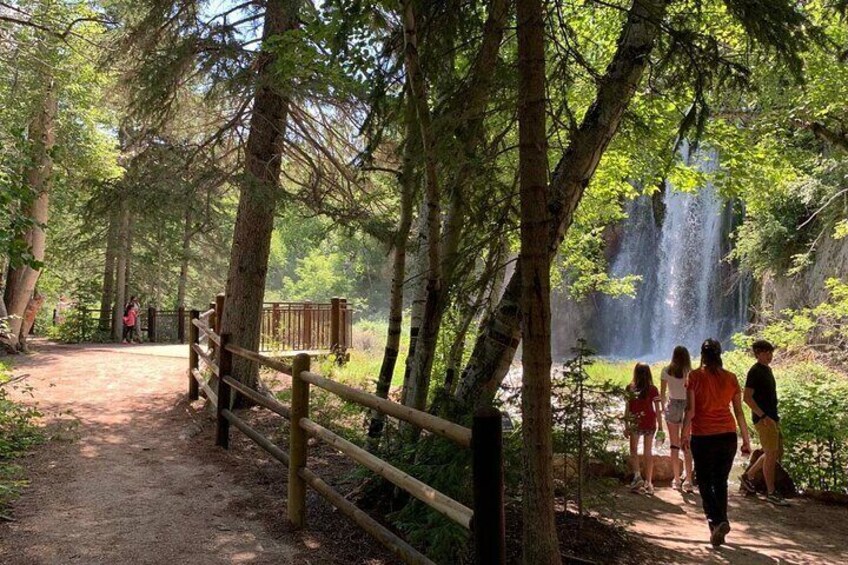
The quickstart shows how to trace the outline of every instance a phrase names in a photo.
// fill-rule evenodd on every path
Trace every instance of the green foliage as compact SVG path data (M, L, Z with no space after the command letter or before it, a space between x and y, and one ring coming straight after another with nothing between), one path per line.
M778 392L780 402L781 428L784 436L785 450L783 464L800 488L848 493L848 380L814 363L800 363L783 370L777 370Z
M586 467L589 461L598 461L618 466L622 463L621 452L610 451L610 445L621 436L621 408L626 397L625 387L608 381L593 383L588 371L594 362L592 353L581 339L575 351L575 357L567 361L557 370L552 379L552 395L554 430L554 453L563 453L563 480L565 488L570 490L582 513L584 505L596 505L609 502L608 497L590 498L585 496L587 477ZM577 473L567 474L572 462Z
M472 507L471 462L471 450L458 447L451 441L432 435L428 435L414 444L391 442L383 442L388 447L382 456L389 462L448 496L468 506ZM437 563L449 564L467 562L470 538L467 530L416 499L411 499L399 511L389 514L388 518L404 535L407 539Z
M33 447L45 439L35 421L42 415L37 409L22 404L10 398L8 387L15 387L15 384L9 384L10 374L7 366L0 360L0 510L13 498L26 483L23 479L21 468L14 464L13 460L23 455ZM25 387L21 388L25 394L30 391Z
M51 339L65 343L103 343L111 341L111 332L100 329L99 315L96 309L84 309L76 306L66 311L64 320L55 326L51 326L47 332L47 337Z
M354 386L373 391L381 368L388 327L387 321L357 320L353 327L353 348L349 352L350 357L348 362L341 366L334 363L327 364L326 368L331 378L349 383ZM404 369L403 357L396 363L391 385L396 388L402 384ZM409 345L408 316L404 316L400 347L401 352L407 351Z
M779 348L794 351L804 348L811 344L829 351L838 359L848 351L848 283L832 277L825 282L830 295L828 300L813 308L789 309L784 310L778 315L763 313L764 321L757 331L750 334L739 334L734 337L734 342L740 346L747 347L757 338L767 339Z

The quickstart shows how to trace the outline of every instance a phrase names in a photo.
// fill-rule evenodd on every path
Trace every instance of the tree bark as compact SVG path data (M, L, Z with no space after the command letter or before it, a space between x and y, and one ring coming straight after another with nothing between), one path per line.
M51 154L56 140L55 122L58 110L56 85L52 77L48 75L42 101L30 125L29 138L32 149L31 158L25 170L25 180L33 196L33 200L25 205L26 215L32 220L32 224L22 236L23 242L29 250L33 260L38 263L43 262L46 243L46 235L44 229L49 213L49 194L52 182L52 172L53 162ZM9 318L10 338L14 346L18 347L23 326L25 310L31 299L41 271L40 267L31 265L22 265L11 269L8 276L5 297Z
M27 339L34 325L38 313L45 301L45 297L35 289L33 295L26 308L23 318L23 322L19 338L20 348L25 351L27 350Z
M131 291L132 279L132 262L133 234L134 220L132 211L128 209L127 214L127 224L125 234L125 247L124 254L125 264L124 285L123 294L127 299L135 294Z
M424 163L427 244L427 269L426 298L416 352L411 369L411 373L404 401L406 405L421 410L425 408L434 355L423 353L434 351L439 329L438 298L442 283L442 271L440 247L441 221L441 193L437 167L436 144L432 129L430 110L427 98L427 90L418 55L418 39L414 6L412 0L404 0L403 21L405 40L405 63L412 102L415 107L420 133Z
M245 155L246 161L234 230L226 292L226 303L222 323L222 332L230 334L232 343L250 350L257 350L259 345L261 318L273 223L278 197L279 176L289 100L274 79L274 68L277 57L273 52L263 50L258 56L256 63L256 86ZM263 40L267 41L297 27L299 0L267 2L264 17ZM233 365L233 378L255 387L258 374L257 364L237 357Z
M101 313L100 320L100 330L105 331L110 330L110 322L111 316L105 316L101 314L111 310L111 302L114 294L115 278L115 268L116 250L118 243L118 215L114 209L110 209L109 216L107 234L103 280L101 301L100 306Z
M390 297L389 318L385 350L376 386L376 395L381 398L387 398L399 353L403 316L403 289L406 273L406 252L412 221L412 213L416 179L414 161L414 151L418 148L415 142L415 128L414 109L411 102L407 101L406 110L406 140L404 148L403 167L399 180L401 191L399 223L394 242L393 274ZM384 429L385 415L377 411L372 411L368 434L372 449L376 445Z
M185 307L185 300L188 277L191 247L191 239L194 233L192 229L192 225L191 204L186 205L184 230L181 254L180 273L178 283L176 308Z
M634 95L660 31L669 0L635 0L629 11L613 58L600 81L596 97L569 143L552 176L549 203L553 229L547 236L548 252L552 258L555 254L573 220L574 212L599 163L600 159L618 128L622 116ZM456 393L457 401L468 410L490 403L509 367L520 339L520 321L523 315L518 301L521 291L522 270L519 264L508 283L502 298L486 325L480 330L471 358L465 368Z
M520 195L520 246L519 259L522 287L521 297L523 350L522 361L522 447L523 481L522 561L525 565L560 564L561 559L555 521L552 463L551 352L550 335L550 273L551 257L548 251L547 242L551 219L548 203L548 172L546 127L544 15L541 0L516 0L519 80L518 97Z
M128 298L126 293L127 285L127 267L129 251L130 212L129 203L125 195L122 195L119 203L118 220L119 218L117 240L114 293L114 301L112 309L112 337L114 341L121 341L123 332L123 308Z
M508 15L508 0L492 0L484 30L483 38L468 84L456 98L457 102L449 112L456 125L454 133L463 150L463 158L448 191L450 198L443 240L438 240L441 230L440 203L434 208L430 203L430 199L441 194L427 194L430 268L420 336L409 366L409 387L404 387L410 399L408 404L419 409L425 409L438 335L442 324L450 287L454 281L458 262L458 254L466 213L463 191L474 174L475 158L484 132L483 117L490 98L491 84ZM430 130L430 121L417 54L414 13L408 1L405 10L405 27L407 42L407 68L416 101L425 151L425 168L428 191L431 184L438 189L435 161L435 140L427 137L423 130ZM433 272L433 261L440 261L438 273ZM432 278L438 275L438 285ZM426 121L421 121L422 111Z

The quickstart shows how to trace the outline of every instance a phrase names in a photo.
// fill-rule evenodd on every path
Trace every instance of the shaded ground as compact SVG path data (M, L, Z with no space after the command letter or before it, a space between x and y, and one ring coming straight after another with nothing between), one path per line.
M696 494L684 495L669 488L659 488L653 498L632 494L623 488L616 502L616 511L630 532L640 534L645 540L666 548L673 552L675 563L720 563L752 565L786 563L848 563L848 508L828 505L805 499L792 499L790 508L778 508L758 498L746 498L736 492L736 485L731 485L729 510L732 530L727 539L728 544L716 551L710 546L707 526L701 508L701 498Z
M278 497L273 512L263 510L263 493L252 490L253 482L242 480L253 465L214 447L208 418L185 402L187 355L185 346L62 346L49 344L38 347L35 354L15 360L15 375L29 374L21 383L33 386L35 399L53 429L61 422L61 440L52 441L23 461L32 484L10 510L15 521L0 526L0 564L194 564L241 563L247 564L384 563L378 548L359 561L334 550L335 541L325 539L321 532L288 532L282 520L284 508Z

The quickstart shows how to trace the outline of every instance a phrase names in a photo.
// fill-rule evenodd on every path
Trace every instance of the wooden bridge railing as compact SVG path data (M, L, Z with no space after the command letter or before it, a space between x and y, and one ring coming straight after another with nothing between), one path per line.
M196 400L201 389L216 409L216 444L228 449L230 423L288 468L288 518L295 527L300 528L306 525L306 488L312 488L406 563L432 565L432 561L356 506L318 476L308 465L308 438L311 437L330 445L356 462L399 487L440 513L472 532L475 549L475 560L478 565L497 565L505 562L505 533L501 415L495 408L483 408L475 414L472 429L331 380L310 371L310 357L305 353L298 353L290 365L231 344L227 334L220 335L214 331L214 313L191 311L189 399ZM310 419L310 386L315 386L361 406L377 410L452 441L461 447L472 449L473 510L338 435ZM234 379L231 374L233 356L238 356L290 375L292 379L292 405L287 407L271 396L249 387ZM234 394L242 394L256 403L286 419L290 424L289 448L287 453L235 414L230 408ZM216 390L212 390L199 367L201 362L218 377ZM203 337L218 352L215 358L200 345Z
M262 316L260 351L323 351L344 352L351 348L352 320L352 313L345 298L333 298L329 303L297 302L275 302L265 303Z
M333 353L343 356L352 346L352 329L353 313L345 298L334 298L328 303L298 302L270 302L264 304L262 314L259 352L280 352L305 351L316 355ZM190 322L189 311L182 307L170 311L149 307L139 312L139 333L151 343L185 343L187 336L186 329ZM76 339L82 343L93 337L97 331L109 331L112 323L112 310L99 310L78 306L79 320ZM220 333L220 323L225 305L224 294L219 294L204 315L216 333ZM58 312L54 311L54 326L60 317Z

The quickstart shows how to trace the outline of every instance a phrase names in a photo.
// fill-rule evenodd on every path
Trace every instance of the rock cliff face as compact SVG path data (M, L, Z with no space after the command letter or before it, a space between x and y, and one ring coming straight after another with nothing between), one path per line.
M828 296L826 281L832 277L848 281L848 238L836 241L828 233L822 239L816 251L813 262L803 273L792 276L770 273L764 276L760 282L758 310L776 313L788 308L795 309L806 307L813 307L827 300Z

